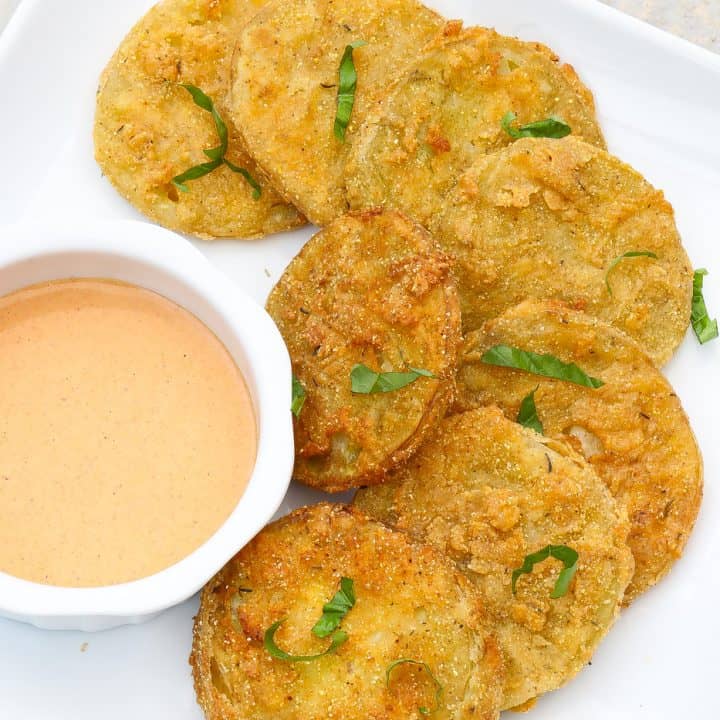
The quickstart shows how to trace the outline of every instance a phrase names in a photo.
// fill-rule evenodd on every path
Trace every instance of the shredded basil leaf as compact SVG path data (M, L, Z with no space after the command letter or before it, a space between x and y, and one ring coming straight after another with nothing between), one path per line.
M275 642L274 636L279 627L285 622L285 618L274 623L265 631L264 638L264 647L271 656L277 659L292 662L308 662L316 660L325 656L333 652L348 639L348 634L341 630L338 630L333 634L330 645L326 650L321 653L313 655L292 655L279 648Z
M193 180L208 174L223 164L230 168L234 172L241 174L253 189L252 199L258 200L261 195L261 187L246 169L236 166L225 158L228 147L228 131L225 123L217 111L210 97L205 94L200 88L190 84L181 84L190 94L195 104L202 109L211 113L221 145L202 151L212 162L197 165L176 176L171 179L172 184L183 192L189 192L189 188L185 183L189 180Z
M422 715L427 715L440 709L441 703L441 699L443 688L441 684L435 676L427 663L407 658L399 658L389 664L386 670L386 687L389 687L391 672L398 666L404 664L411 664L423 667L432 680L435 686L435 707L431 709L424 707L417 708Z
M336 116L334 126L334 135L340 142L345 142L345 133L350 120L354 104L358 78L353 57L353 50L368 44L361 39L346 46L339 68L339 75Z
M313 634L321 638L326 637L332 633L331 644L324 652L315 655L301 656L292 655L279 648L274 640L274 636L279 627L284 623L285 619L274 622L264 633L264 647L271 656L283 660L293 662L307 662L315 660L333 652L348 639L347 633L338 628L341 622L356 602L353 579L342 577L340 583L340 589L329 602L323 606L323 613L321 617L312 629Z
M609 276L611 272L619 263L628 258L645 257L656 259L659 257L653 252L649 251L629 251L613 259L609 265L605 277L605 281L608 292L612 297L612 290L609 281Z
M306 394L304 387L294 374L292 377L292 392L291 411L296 418L299 416L305 402Z
M390 392L404 387L414 382L420 377L434 378L435 377L430 371L411 367L409 372L391 372L377 373L363 364L356 364L350 372L352 392L358 394L370 394Z
M694 272L691 318L691 322L693 329L700 344L704 344L718 337L718 323L716 319L710 320L703 295L703 284L704 276L708 274L707 269L699 269Z
M342 577L340 584L340 589L329 602L323 606L323 614L312 629L312 632L318 637L323 638L329 635L336 630L345 616L354 605L356 600L354 589L354 583L352 579Z
M189 192L189 189L185 183L189 180L193 180L208 174L214 170L222 164L222 160L213 160L215 161L200 164L192 167L183 173L172 178L172 182L177 188L183 192Z
M207 155L213 159L217 159L224 156L228 145L228 134L227 127L215 108L211 98L204 93L200 88L190 84L181 84L191 95L195 104L212 115L221 144L220 147L209 151L205 151ZM220 151L214 157L209 153L215 151Z
M237 166L225 158L223 158L223 163L234 172L242 175L253 190L252 196L254 200L259 200L262 193L262 189L260 185L253 177L247 169Z
M563 597L568 591L570 583L576 572L579 556L575 550L565 545L549 545L537 552L527 555L521 567L512 572L512 591L515 595L518 578L523 574L531 574L536 564L552 557L562 562L564 566L549 597L556 599Z
M538 416L534 398L536 392L539 386L538 386L522 400L517 418L517 422L523 426L534 430L542 435L544 431L543 425Z
M558 118L550 118L533 122L516 128L513 124L517 120L517 116L514 112L508 111L501 120L501 126L509 136L515 139L530 137L537 138L552 138L559 139L571 134L572 130L568 125Z
M181 83L180 85L186 89L191 95L196 105L210 113L214 112L214 106L211 98L207 95L198 87L188 83Z
M497 345L486 351L481 358L482 362L491 365L511 368L525 371L538 375L566 381L590 388L599 388L605 384L602 380L587 375L583 370L573 363L564 363L556 357L550 354L539 354L504 345Z
M203 153L212 160L218 160L222 161L224 152L222 145L214 148L208 149L203 150Z

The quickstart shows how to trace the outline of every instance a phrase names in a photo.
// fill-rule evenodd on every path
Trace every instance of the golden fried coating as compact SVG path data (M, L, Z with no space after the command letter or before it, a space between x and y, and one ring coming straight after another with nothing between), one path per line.
M558 299L614 325L637 340L658 366L666 363L682 340L689 324L692 289L692 269L675 225L673 210L661 191L655 189L634 170L607 152L570 137L560 140L522 139L503 151L479 159L458 184L438 222L435 234L442 246L455 258L464 329L470 332L525 298ZM630 257L613 266L613 261L628 252L652 252L658 257Z
M305 403L295 425L296 459L294 477L302 483L332 492L382 481L386 471L411 455L452 400L458 347L461 341L459 306L447 259L425 230L395 211L367 212L342 216L312 238L285 271L266 303L288 346L294 373L306 391ZM351 371L356 364L363 364L376 372L407 372L411 367L431 372L435 377L422 377L400 389L388 393L360 394L351 393Z
M230 79L230 62L237 34L262 4L262 0L163 0L146 14L128 34L102 73L98 92L94 131L95 155L101 169L120 194L145 215L164 226L205 239L220 237L255 237L293 228L305 223L299 212L281 199L242 148L240 137L230 118L227 101ZM196 106L181 82L195 85L212 98L229 131L228 161L248 170L263 188L260 200L253 199L253 190L242 176L223 165L204 177L187 182L189 193L179 192L170 180L193 166L210 161L202 151L220 145L211 114Z
M455 410L461 411L481 405L497 404L513 420L524 397L536 387L535 404L546 435L568 441L587 458L619 503L625 506L632 526L628 542L635 557L636 572L624 598L628 603L663 577L681 555L695 521L702 498L702 459L689 422L673 389L638 345L624 334L598 320L566 308L557 302L525 302L486 324L484 329L468 335L458 375L458 399ZM565 362L573 362L589 374L606 382L600 389L592 389L519 371L484 364L480 359L485 351L500 343L539 353L551 353Z
M232 112L250 151L280 191L316 224L324 225L347 210L342 183L344 167L356 128L377 97L402 68L441 30L443 22L439 15L413 0L272 0L242 32L233 66ZM358 78L353 109L344 144L333 133L337 104L339 66L346 46L361 39L368 44L353 51Z
M410 533L414 538L431 543L451 557L481 592L490 626L507 661L503 708L511 708L567 682L583 667L617 616L624 592L632 573L632 557L625 542L628 531L627 519L591 468L564 444L549 440L504 418L498 408L482 408L444 419L428 442L421 448L413 459L381 486L360 490L354 503L371 516ZM519 576L516 596L511 592L511 572L522 565L525 557L550 545L567 545L579 554L577 571L566 595L555 600L550 597L562 565L552 558L536 565L532 573Z
M394 532L351 508L323 504L300 509L267 527L205 586L196 620L191 661L198 698L208 720L347 720L353 718L400 720L421 716L418 708L426 708L438 720L493 720L497 718L502 686L502 662L494 639L484 630L478 594L446 557L429 547L413 543L404 533ZM272 658L263 645L264 632L276 621L286 619L275 635L277 646L294 655L318 654L330 646L330 639L319 640L310 632L326 604L338 590L342 576L353 580L356 601L340 624L348 639L334 652L312 662L293 662ZM436 701L434 682L425 669L404 663L392 671L388 687L385 670L400 657L426 663L443 689Z
M546 47L497 34L492 30L475 27L462 31L460 23L452 22L446 26L445 34L431 44L387 92L374 112L367 117L354 143L346 175L347 197L351 208L386 205L398 208L428 227L444 205L448 194L464 171L479 157L508 145L513 140L500 125L506 112L515 111L520 125L559 115L575 133L604 148L604 141L596 120L593 96L580 81L571 66L560 64L558 58Z

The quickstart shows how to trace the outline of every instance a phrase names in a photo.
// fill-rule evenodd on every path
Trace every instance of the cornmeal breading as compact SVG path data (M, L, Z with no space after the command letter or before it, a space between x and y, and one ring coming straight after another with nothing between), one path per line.
M477 27L461 30L461 23L451 22L446 26L444 35L428 46L420 56L388 90L374 110L365 120L354 142L345 180L350 208L360 208L384 205L398 208L430 228L462 173L479 157L508 145L513 140L500 124L506 113L515 111L520 125L557 115L569 124L575 134L604 147L602 135L597 123L592 95L569 65L563 65L548 48Z
M236 36L263 3L253 0L163 0L142 18L123 41L100 77L94 131L95 156L102 170L121 195L149 218L171 229L207 239L219 237L255 237L290 229L305 223L299 211L281 199L243 149L237 128L232 124L227 101L230 78L230 62ZM172 178L201 163L210 162L203 151L220 145L211 114L196 106L182 83L194 84L210 97L229 130L228 160L247 170L262 187L261 198L253 200L253 189L243 176L223 165L203 177L188 182L189 192L180 192L171 182Z
M324 225L347 210L342 181L345 163L354 140L355 130L378 96L402 69L442 28L443 22L439 15L413 0L272 0L241 33L233 69L232 112L250 151L278 188L316 224ZM351 120L343 143L333 135L337 105L339 65L346 46L357 41L368 43L354 51L354 61L358 77Z
M697 516L702 498L702 459L689 422L673 389L634 340L599 320L568 309L556 302L526 302L512 309L467 337L458 377L458 412L481 405L498 404L511 419L516 417L522 399L536 387L535 404L546 434L573 444L585 456L620 504L627 509L631 530L628 543L635 557L635 574L626 594L626 604L662 578L682 553ZM595 390L481 362L485 350L500 343L543 354L551 353L565 362L572 362L606 384Z
M378 211L342 216L311 239L293 261L269 296L267 307L288 346L294 372L306 391L305 403L295 425L296 459L294 477L304 483L330 492L382 481L386 472L412 454L436 421L443 416L453 395L457 353L460 340L460 317L456 293L447 259L424 229L398 213ZM415 382L392 392L362 395L351 392L351 371L356 364L363 364L376 372L406 372L412 368L431 372L435 377L419 377Z
M498 717L503 671L495 640L484 630L482 608L474 589L446 558L432 548L412 542L404 533L394 532L351 508L323 504L301 509L267 527L204 588L195 627L191 661L199 702L209 720L346 720L352 718L399 720L422 716L418 708L424 708L439 720L494 720ZM279 647L294 655L318 654L330 646L330 638L320 639L310 633L325 604L338 592L342 576L353 580L356 602L340 623L348 639L332 653L311 662L291 662L271 657L263 644L265 629L284 619L274 638ZM386 672L391 663L402 658L425 662L442 689L437 697L433 679L422 667L404 664L393 670L388 682Z
M355 504L370 515L406 532L418 540L431 543L452 558L479 590L492 628L505 658L507 672L502 708L511 708L558 687L573 677L588 661L617 616L634 564L626 543L628 520L590 466L564 444L549 440L504 418L499 408L482 408L444 419L430 439L407 464L382 485L357 492ZM525 557L550 545L567 545L579 554L577 570L566 596L550 598L562 565L552 558L536 565L532 573L520 576L515 596L511 588L512 571L522 565Z
M673 210L661 191L655 189L638 172L605 151L569 136L561 140L521 139L506 149L479 159L459 182L436 225L436 237L447 252L454 256L465 332L480 328L484 322L525 299L557 299L613 325L637 340L658 366L667 362L682 340L689 325L693 272L676 227ZM629 252L652 252L656 257L628 257L612 267L614 261Z

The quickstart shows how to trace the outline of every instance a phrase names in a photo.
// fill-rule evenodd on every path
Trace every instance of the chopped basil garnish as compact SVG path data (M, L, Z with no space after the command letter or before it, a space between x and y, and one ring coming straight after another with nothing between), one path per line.
M265 632L264 637L264 647L271 656L277 659L292 662L308 662L316 660L325 656L333 652L348 639L348 635L344 631L338 630L333 634L330 645L324 652L313 655L292 655L284 651L278 647L274 640L274 636L279 627L285 622L285 619L274 622Z
M435 378L433 374L426 370L411 367L409 372L391 372L377 373L363 364L356 364L352 369L350 374L351 380L351 389L353 393L364 394L385 393L400 389L414 382L420 377Z
M511 368L525 371L538 375L566 381L590 388L599 388L605 384L602 380L587 375L583 370L573 363L565 363L550 354L539 354L504 345L497 345L486 351L481 358L484 363L491 365Z
M315 655L299 656L289 654L278 647L274 640L274 636L279 627L284 623L285 619L277 621L268 628L264 635L264 646L268 653L274 658L291 662L311 662L333 652L348 639L347 633L338 628L341 622L355 603L354 582L351 578L342 577L340 583L340 589L329 602L323 606L323 613L321 617L312 629L312 633L318 637L322 638L326 637L332 633L331 644L324 652Z
M323 606L323 613L321 617L312 629L312 632L318 637L323 638L329 635L336 630L345 616L354 605L356 600L354 590L354 583L352 579L341 577L340 589L330 601Z
M234 164L225 158L223 158L223 163L234 172L242 175L246 181L251 187L253 190L252 196L254 200L259 200L262 193L262 189L260 185L252 176L248 170Z
M534 430L540 434L544 434L544 429L537 413L534 397L538 387L537 387L522 400L517 418L517 422L523 426Z
M292 394L291 411L296 418L298 417L303 407L306 397L305 389L299 380L293 374L292 379Z
M207 156L214 160L221 159L225 153L228 143L228 134L226 125L215 108L211 99L199 88L191 84L181 84L190 94L195 104L212 115L221 144L219 147L204 151Z
M386 686L389 687L391 672L398 666L404 664L413 664L425 669L435 685L435 707L431 709L424 707L417 708L421 714L428 715L432 712L437 711L440 707L443 688L441 684L435 676L427 663L407 658L400 658L390 663L386 670Z
M210 173L222 164L222 160L213 160L215 161L200 164L192 167L183 173L172 178L172 182L177 188L183 192L189 192L189 189L185 183L190 180L194 180Z
M512 572L512 591L515 595L518 578L523 574L531 574L536 564L552 557L562 562L564 566L549 597L556 599L563 597L568 591L570 583L576 572L579 555L575 550L565 545L548 545L540 551L527 555L521 567Z
M565 137L572 132L570 127L561 120L554 118L550 118L533 122L516 128L513 124L517 120L517 115L510 110L501 120L502 127L508 135L515 139L530 137L537 138L553 138L557 139Z
M658 257L654 252L648 251L629 251L613 259L608 267L605 277L605 281L608 292L611 296L613 293L609 281L609 276L611 272L619 263L628 258L645 257L656 259Z
M190 84L181 84L190 94L195 104L212 115L221 145L212 148L203 150L204 153L211 161L199 164L172 178L171 182L182 192L190 192L185 182L196 179L208 174L217 168L224 164L234 172L241 174L253 189L253 199L258 200L261 195L261 187L246 169L235 165L225 158L228 147L228 134L227 127L217 111L210 97L197 87Z
M345 133L350 120L354 104L358 77L353 58L353 50L367 44L364 40L358 40L346 46L339 68L339 79L337 99L337 109L334 127L334 135L340 142L345 142Z
M312 629L312 633L318 637L322 638L326 637L332 633L331 644L326 650L319 654L303 656L289 654L278 647L274 640L274 636L279 627L284 623L285 619L274 622L264 633L264 646L268 653L274 658L291 662L311 662L333 652L348 639L347 633L337 627L355 603L354 583L352 579L344 577L340 581L340 589L330 601L323 606L323 613L321 617Z
M692 303L691 322L693 329L700 344L703 344L718 337L718 324L716 319L710 320L703 296L703 277L709 273L706 269L698 269L694 273Z

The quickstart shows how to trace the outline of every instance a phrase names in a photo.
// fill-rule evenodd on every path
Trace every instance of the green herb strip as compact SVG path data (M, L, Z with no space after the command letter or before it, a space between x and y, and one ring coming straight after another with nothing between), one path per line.
M323 612L321 617L312 629L312 633L318 637L322 638L326 637L332 633L331 643L329 647L321 653L313 655L292 655L279 648L275 642L274 636L279 627L284 623L285 619L274 622L264 633L264 646L268 653L274 658L290 662L310 662L325 656L333 652L348 639L347 633L337 628L340 623L355 604L356 600L353 579L342 577L340 583L340 589L329 602L323 606Z
M279 648L275 642L274 636L279 627L285 622L285 619L274 622L265 632L264 637L264 647L271 656L277 659L292 662L311 662L332 653L348 639L348 634L341 630L336 631L332 637L330 646L326 650L321 653L313 655L292 655Z
M518 578L523 574L531 574L536 564L552 557L562 562L564 566L549 597L556 599L563 597L568 591L570 583L576 573L579 556L575 550L565 545L549 545L537 552L527 555L521 567L512 572L512 591L515 595Z
M414 382L420 377L435 378L433 374L426 370L411 367L409 372L393 372L377 373L363 364L356 364L352 369L350 375L352 392L358 394L370 394L391 392L402 388Z
M225 154L228 146L228 133L226 125L215 108L211 98L205 94L202 90L195 86L190 84L181 84L190 94L195 104L212 115L221 144L219 147L204 151L204 153L213 160L221 159Z
M534 430L540 434L544 434L544 428L538 416L534 398L539 386L538 386L522 400L517 418L517 422L523 426Z
M330 601L323 606L323 614L312 629L313 634L321 638L327 637L337 629L347 613L355 605L356 599L354 591L354 583L352 579L342 577L340 585L340 589Z
M542 376L566 381L590 388L599 388L605 384L602 380L587 375L583 370L573 363L564 363L556 357L550 354L539 354L504 345L497 345L486 351L481 358L484 363L491 365L511 368L521 370Z
M704 276L709 273L706 269L699 269L694 272L692 301L691 322L693 329L700 344L704 344L718 337L718 324L716 319L710 320L703 295L703 284Z
M192 167L183 173L172 178L172 182L177 188L183 192L189 192L189 188L185 183L190 180L194 180L210 173L222 164L222 160L216 160L214 161L200 164Z
M607 269L605 279L606 287L608 292L612 297L613 293L609 281L609 277L612 270L622 261L629 258L645 257L655 259L659 258L654 252L648 251L629 251L613 259Z
M424 707L418 707L420 714L427 715L440 709L441 703L441 699L443 688L441 684L435 676L427 663L407 658L400 658L390 663L386 670L386 686L389 687L390 681L390 676L393 670L400 665L405 664L411 664L423 667L432 680L435 686L435 707L431 709Z
M195 104L212 115L220 142L219 146L203 150L204 154L210 158L211 162L199 164L172 178L171 183L181 191L187 193L189 189L185 182L194 180L208 174L223 164L234 172L242 175L253 190L252 198L258 200L261 195L261 187L251 175L248 170L235 165L225 158L228 147L228 135L227 126L217 111L210 97L205 94L200 88L190 84L181 84L190 94Z
M292 392L291 411L296 418L299 416L305 402L306 396L305 390L302 384L294 374L292 377Z
M572 130L566 123L556 118L550 118L533 122L516 128L513 124L517 120L517 116L514 112L508 111L501 120L501 126L510 137L517 139L529 137L536 138L552 138L559 139L571 134Z
M368 44L361 39L346 46L339 67L339 75L336 118L334 124L334 135L340 142L345 142L345 133L351 117L354 104L358 78L353 57L353 50Z
M248 170L234 164L225 158L223 158L223 161L226 166L234 172L242 175L253 191L252 196L254 200L259 200L262 193L262 189L260 185L253 177Z

